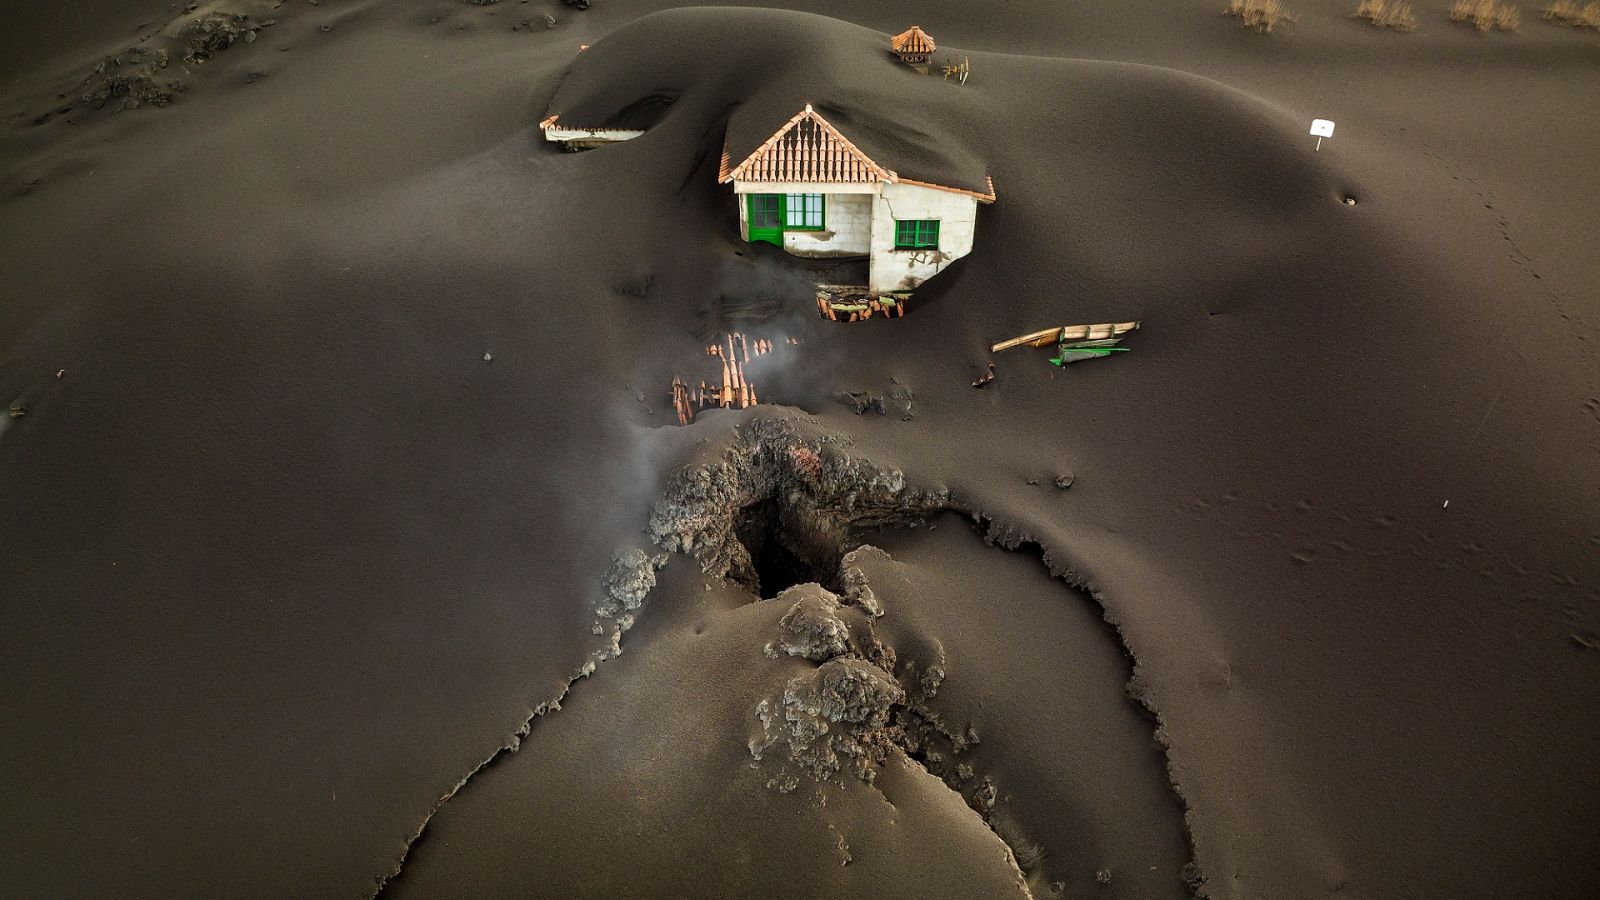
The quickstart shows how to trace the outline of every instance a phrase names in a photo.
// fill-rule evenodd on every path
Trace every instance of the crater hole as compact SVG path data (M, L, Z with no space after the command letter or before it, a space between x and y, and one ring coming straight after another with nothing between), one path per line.
M770 598L794 585L816 582L831 590L839 589L839 565L848 549L844 534L836 533L813 517L795 514L774 497L765 499L745 507L739 512L735 527L736 536L749 554L751 571L735 573L735 578L763 598Z

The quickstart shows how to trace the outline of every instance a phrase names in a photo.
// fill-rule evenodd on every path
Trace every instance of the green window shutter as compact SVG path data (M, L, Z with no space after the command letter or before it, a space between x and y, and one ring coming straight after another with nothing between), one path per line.
M771 194L752 194L750 198L750 221L752 226L765 229L781 226L782 206L779 195Z
M895 220L895 249L937 249L939 238L939 220Z
M822 230L825 226L825 194L786 194L785 198L786 202L785 227L790 229L811 230Z

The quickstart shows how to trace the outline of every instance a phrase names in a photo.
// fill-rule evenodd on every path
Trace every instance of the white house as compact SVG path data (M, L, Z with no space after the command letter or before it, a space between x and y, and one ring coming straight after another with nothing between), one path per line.
M992 179L983 178L984 192L908 178L873 159L808 104L755 149L735 163L725 140L718 183L732 183L737 203L741 238L753 242L767 242L801 257L867 257L869 292L910 291L972 249L978 204L995 201ZM553 115L539 123L547 140L562 143L570 149L585 149L641 136L642 130L611 127L572 127Z
M795 255L807 257L868 257L870 291L912 290L972 249L978 204L995 201L991 179L983 192L913 180L873 160L808 104L763 143L737 163L732 160L725 144L718 183L732 183L737 203L742 239L772 243Z

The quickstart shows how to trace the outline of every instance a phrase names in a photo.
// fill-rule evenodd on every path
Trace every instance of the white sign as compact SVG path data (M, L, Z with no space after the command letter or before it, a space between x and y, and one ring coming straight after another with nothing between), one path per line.
M1334 132L1335 124L1333 121L1324 119L1314 119L1310 128L1310 134L1317 137L1317 141L1316 150L1320 150L1320 143L1325 138L1331 138Z

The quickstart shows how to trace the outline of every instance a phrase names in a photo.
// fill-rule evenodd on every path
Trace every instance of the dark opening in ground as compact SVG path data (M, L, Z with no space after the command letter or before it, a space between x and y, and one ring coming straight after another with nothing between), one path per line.
M761 598L770 598L793 585L816 582L832 590L838 587L840 561L847 549L838 535L825 533L825 529L805 527L802 516L785 514L778 498L768 498L741 509L736 522L736 535L749 554L754 572L754 587Z

